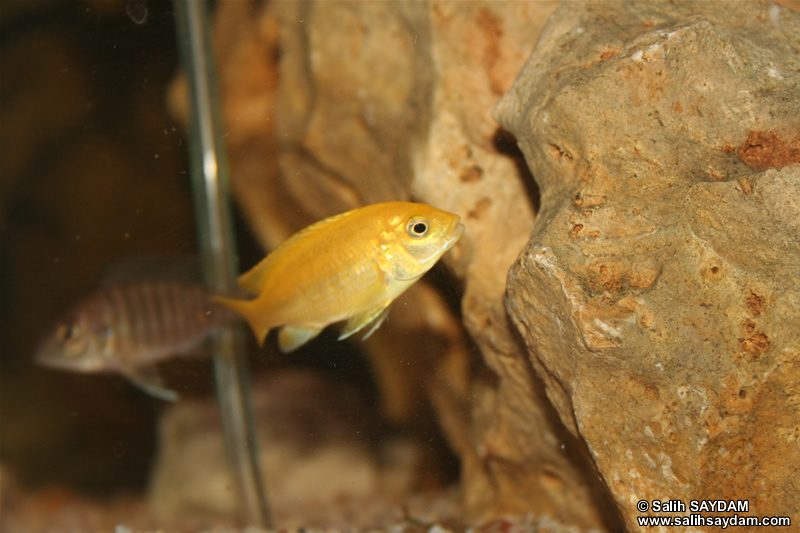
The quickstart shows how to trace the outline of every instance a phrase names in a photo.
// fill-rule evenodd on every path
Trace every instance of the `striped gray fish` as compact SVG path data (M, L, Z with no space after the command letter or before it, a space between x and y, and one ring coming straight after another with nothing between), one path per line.
M72 307L51 329L41 341L35 355L36 362L44 366L81 373L120 373L152 395L168 400L175 400L177 395L163 387L154 365L173 356L191 353L220 326L238 321L235 313L211 301L209 293L203 285L164 281L146 281L140 283L108 287L95 291Z

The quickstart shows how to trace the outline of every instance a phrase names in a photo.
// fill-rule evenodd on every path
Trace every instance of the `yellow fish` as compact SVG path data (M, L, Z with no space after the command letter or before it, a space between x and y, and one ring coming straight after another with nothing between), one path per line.
M459 216L424 204L404 202L388 202L367 206L325 219L312 225L292 236L257 265L238 279L239 287L258 295L254 300L243 300L215 297L214 301L231 308L247 320L261 345L272 328L282 326L279 336L279 346L283 352L292 351L317 336L327 326L338 321L348 320L339 337L340 341L369 326L365 339L384 321L390 303L421 277L459 240L464 230Z

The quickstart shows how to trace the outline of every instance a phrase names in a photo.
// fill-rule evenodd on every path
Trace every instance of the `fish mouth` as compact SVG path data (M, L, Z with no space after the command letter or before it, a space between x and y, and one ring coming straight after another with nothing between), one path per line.
M103 370L102 366L98 364L99 361L95 358L77 357L79 358L71 358L62 351L56 342L50 341L41 344L34 353L33 360L36 365L45 368L82 373L95 373Z
M78 366L58 356L47 354L41 354L34 356L33 361L40 367L52 369L72 371L80 371Z
M54 354L54 343L50 341L38 343L39 344L34 352L33 360L36 365L44 367L57 368L63 365L63 359Z
M453 234L451 238L445 243L444 247L444 251L449 250L462 236L465 230L465 226L462 223L458 222L456 226L453 230Z
M38 366L54 369L69 370L76 370L76 365L67 360L64 356L51 353L50 351L40 350L34 355L33 360Z
M65 371L77 373L98 373L107 371L102 366L97 364L93 361L71 361L60 356L54 355L34 356L34 361L39 367L55 370Z

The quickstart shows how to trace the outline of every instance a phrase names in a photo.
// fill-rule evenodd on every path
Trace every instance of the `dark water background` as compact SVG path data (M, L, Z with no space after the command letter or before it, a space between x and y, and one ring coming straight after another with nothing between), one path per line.
M93 289L109 266L143 255L193 254L196 248L193 207L187 165L185 130L167 112L168 88L178 68L173 15L170 2L38 1L3 1L0 5L0 465L26 490L57 486L92 496L104 497L145 488L156 445L155 423L166 404L149 397L120 377L72 374L35 367L31 358L39 336L67 307ZM332 346L323 362L302 351L283 363L320 367L333 372L336 379L355 382L373 400L377 397L368 369L351 346L334 343L335 334L326 333L321 340ZM211 365L206 357L166 364L166 382L186 397L213 395ZM248 234L244 220L236 219L241 265L253 265L264 255ZM253 374L282 362L274 351L252 348Z

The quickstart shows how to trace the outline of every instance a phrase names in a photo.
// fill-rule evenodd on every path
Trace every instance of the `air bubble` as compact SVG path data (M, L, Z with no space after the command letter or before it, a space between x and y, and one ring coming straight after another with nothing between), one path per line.
M126 13L128 16L135 24L140 25L145 22L149 14L149 10L145 1L141 0L131 0L126 7Z

